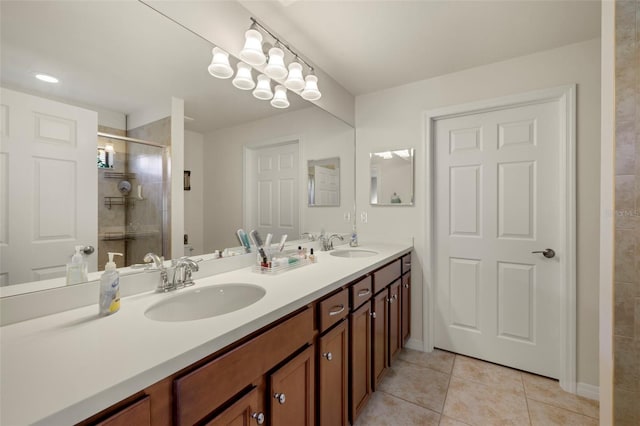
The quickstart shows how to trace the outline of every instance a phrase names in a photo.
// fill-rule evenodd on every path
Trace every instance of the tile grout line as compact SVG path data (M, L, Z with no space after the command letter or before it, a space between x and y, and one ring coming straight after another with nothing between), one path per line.
M526 393L526 389L524 383L524 379L521 371L520 373L519 373L523 388L523 392L529 420L529 425L533 425L531 413L529 406L529 401Z
M456 360L458 356L458 354L454 354L454 358L451 370L451 374L449 374L449 378L446 391L441 414L439 424L442 422L442 418L444 415L444 408L445 408L449 390L453 376L453 372L455 367ZM448 417L464 424L467 425L466 421L463 421L455 417L449 416Z
M394 398L398 399L402 401L420 408L437 414L441 417L441 413L438 412L434 410L423 406L417 403L403 398L390 392L383 390L379 390L375 392L378 392L383 393Z

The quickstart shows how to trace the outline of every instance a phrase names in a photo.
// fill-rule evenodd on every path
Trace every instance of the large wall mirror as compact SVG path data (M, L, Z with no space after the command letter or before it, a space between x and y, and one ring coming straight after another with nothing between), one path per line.
M374 152L370 153L370 204L376 206L412 206L414 203L414 148Z
M0 3L2 112L0 159L0 286L18 288L17 284L64 276L75 245L87 242L79 237L80 227L87 227L97 251L87 257L94 272L105 264L106 251L125 252L119 267L142 262L144 252L166 250L167 207L172 198L167 183L168 163L166 147L171 144L171 119L172 97L184 100L184 169L190 172L190 189L184 192L185 252L171 253L174 258L187 254L196 255L239 245L235 230L242 227L274 233L276 242L284 232L292 239L322 229L348 233L352 227L344 212L352 212L354 196L354 128L289 92L290 108L281 111L232 86L230 80L215 79L207 73L213 45L140 2L4 1ZM335 157L343 170L339 202L320 212L307 206L307 160ZM31 138L40 151L16 151L17 141ZM33 78L40 72L59 77L59 83L47 83ZM33 242L42 246L53 241L56 245L34 257ZM16 254L18 246L30 255ZM76 210L75 205L86 205L86 210ZM37 287L24 285L25 292Z

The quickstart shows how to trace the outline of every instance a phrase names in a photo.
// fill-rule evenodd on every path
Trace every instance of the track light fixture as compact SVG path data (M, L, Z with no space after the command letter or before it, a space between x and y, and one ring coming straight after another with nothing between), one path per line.
M238 62L236 75L232 82L234 86L242 90L253 90L254 97L263 100L271 100L271 105L276 108L287 108L290 104L286 94L288 89L300 94L303 99L313 101L320 99L321 93L318 88L318 78L314 73L314 68L302 58L285 43L252 17L250 27L245 33L245 41L244 46L239 55L242 62ZM213 57L212 61L208 68L209 73L215 77L223 79L230 78L233 74L233 70L229 62L229 54L216 46L212 51ZM266 56L263 48L263 33L274 40L273 46ZM252 66L264 72L257 77L257 83L253 81ZM292 60L287 67L285 63L287 51ZM303 73L303 65L309 68L309 72L305 77ZM277 83L273 92L271 85L271 78Z

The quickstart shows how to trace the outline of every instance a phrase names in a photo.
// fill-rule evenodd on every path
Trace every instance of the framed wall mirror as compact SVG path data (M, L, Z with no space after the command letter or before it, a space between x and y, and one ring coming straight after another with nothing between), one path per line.
M307 183L308 193L308 206L313 207L340 206L340 157L324 159L316 160L308 160L307 168L308 170L308 179Z
M410 206L414 205L414 157L415 153L413 148L402 149L370 153L370 204L376 206Z

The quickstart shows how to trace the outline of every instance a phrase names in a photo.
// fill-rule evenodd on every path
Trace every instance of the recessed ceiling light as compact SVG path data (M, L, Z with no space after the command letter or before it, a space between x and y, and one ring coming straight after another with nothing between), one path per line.
M40 73L35 75L36 78L42 81L50 83L58 83L59 81L59 79L50 75Z

